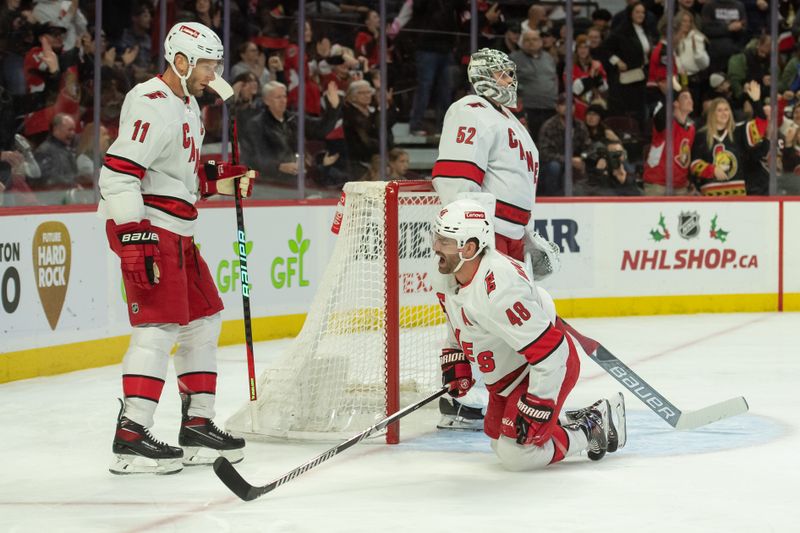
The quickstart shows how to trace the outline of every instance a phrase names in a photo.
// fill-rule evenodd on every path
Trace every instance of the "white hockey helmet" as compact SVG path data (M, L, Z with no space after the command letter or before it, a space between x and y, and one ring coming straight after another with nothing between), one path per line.
M459 270L465 261L470 261L479 256L481 251L494 246L494 227L492 218L481 204L473 200L467 199L459 199L448 204L440 210L434 222L433 235L434 241L438 236L454 239L457 245L460 261L454 270L454 272ZM462 250L470 239L476 239L478 244L478 250L472 258L466 260L462 255Z
M471 55L468 67L468 78L477 94L488 98L501 105L515 108L517 100L517 90L518 82L516 74L516 64L502 51L486 48L482 48ZM494 76L499 72L505 72L511 80L507 85L503 86L498 83L498 79Z
M223 86L222 91L218 90L219 82L223 82L227 85L222 78L223 70L224 47L218 36L209 28L202 24L194 22L181 22L174 25L168 33L164 43L164 50L165 60L169 63L175 74L179 76L185 94L189 94L186 84L188 78L200 59L206 59L219 61L215 71L215 80L209 85L225 99L223 92L227 92ZM188 60L189 68L185 76L181 76L175 65L175 58L178 53L184 55Z

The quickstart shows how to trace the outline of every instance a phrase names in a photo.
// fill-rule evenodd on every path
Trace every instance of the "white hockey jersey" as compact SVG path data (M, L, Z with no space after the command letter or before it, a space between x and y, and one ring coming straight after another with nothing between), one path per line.
M433 279L433 288L448 319L449 328L447 346L451 348L461 348L466 356L481 373L488 391L507 397L525 377L530 375L529 391L540 398L556 400L566 372L566 363L571 349L575 349L573 342L554 326L541 305L536 287L529 279L522 264L494 250L488 250L481 260L478 270L470 283L460 286L452 275L444 276L437 273Z
M535 197L539 163L538 151L527 130L510 111L480 96L467 95L451 105L446 114L439 146L439 154L432 172L433 184L444 205L457 199L457 194L463 192L487 192L496 196L495 221L495 232L512 239L523 239L525 226L530 222Z
M134 87L126 96L121 113L119 135L107 151L99 177L101 199L98 208L100 215L121 224L148 219L154 225L184 236L193 236L197 211L194 205L199 195L198 173L200 161L200 151L205 133L198 104L194 97L183 98L177 97L160 77L155 77Z

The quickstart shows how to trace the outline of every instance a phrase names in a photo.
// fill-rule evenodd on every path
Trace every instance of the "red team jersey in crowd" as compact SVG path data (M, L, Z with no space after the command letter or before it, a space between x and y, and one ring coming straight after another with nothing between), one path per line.
M688 177L692 148L695 136L695 126L689 119L684 125L673 119L672 133L673 137L673 188L686 188L689 183ZM644 182L666 186L666 138L667 128L660 130L654 126L652 132L652 141L645 161L643 177Z
M493 194L497 200L494 220L496 233L515 240L524 238L525 227L530 221L535 198L539 163L538 151L527 130L511 112L478 95L468 95L452 104L446 114L439 146L439 155L432 171L433 183L443 206L455 200L460 192L487 192Z
M536 396L544 400L551 400L560 407L577 379L580 366L574 340L555 327L541 306L537 290L528 278L522 264L494 250L487 250L472 280L467 285L459 286L454 277L434 275L433 287L448 319L448 347L462 349L465 355L482 374L491 399L486 414L484 432L493 439L502 434L514 439L513 415L516 411L516 399L528 390L528 383L533 383ZM511 417L510 421L502 420Z
M119 135L107 151L99 180L101 199L98 210L101 214L119 224L149 219L153 225L182 236L193 236L197 211L194 205L198 198L198 171L200 163L200 152L205 131L202 125L200 109L194 97L184 98L177 97L160 77L155 77L134 87L126 96L121 112Z

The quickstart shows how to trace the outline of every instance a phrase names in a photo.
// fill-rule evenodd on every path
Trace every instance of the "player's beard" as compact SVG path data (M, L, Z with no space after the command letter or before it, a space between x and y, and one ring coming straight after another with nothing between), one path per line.
M203 95L204 89L201 83L198 79L193 71L187 80L186 85L191 95L197 98Z
M438 269L441 274L455 274L455 269L460 261L459 255L447 255L439 253L435 253L438 259Z

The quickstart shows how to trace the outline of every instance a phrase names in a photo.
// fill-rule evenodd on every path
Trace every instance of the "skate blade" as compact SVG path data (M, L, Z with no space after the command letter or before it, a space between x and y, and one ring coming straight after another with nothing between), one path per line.
M472 431L476 432L483 431L484 425L484 420L469 420L459 419L447 416L443 416L439 423L436 425L437 429L449 431Z
M216 450L204 447L183 447L184 452L183 465L188 466L212 465L219 456L225 457L231 464L236 464L242 461L244 457L243 449L223 450Z
M612 424L615 428L617 438L615 447L609 446L608 451L612 453L625 446L627 439L626 416L626 412L624 396L620 391L616 395L609 400L612 408L611 416ZM617 420L615 424L613 422L613 415L616 415Z
M180 458L172 459L152 459L133 455L117 454L109 467L109 471L113 474L118 475L143 474L168 475L178 473L184 468Z

